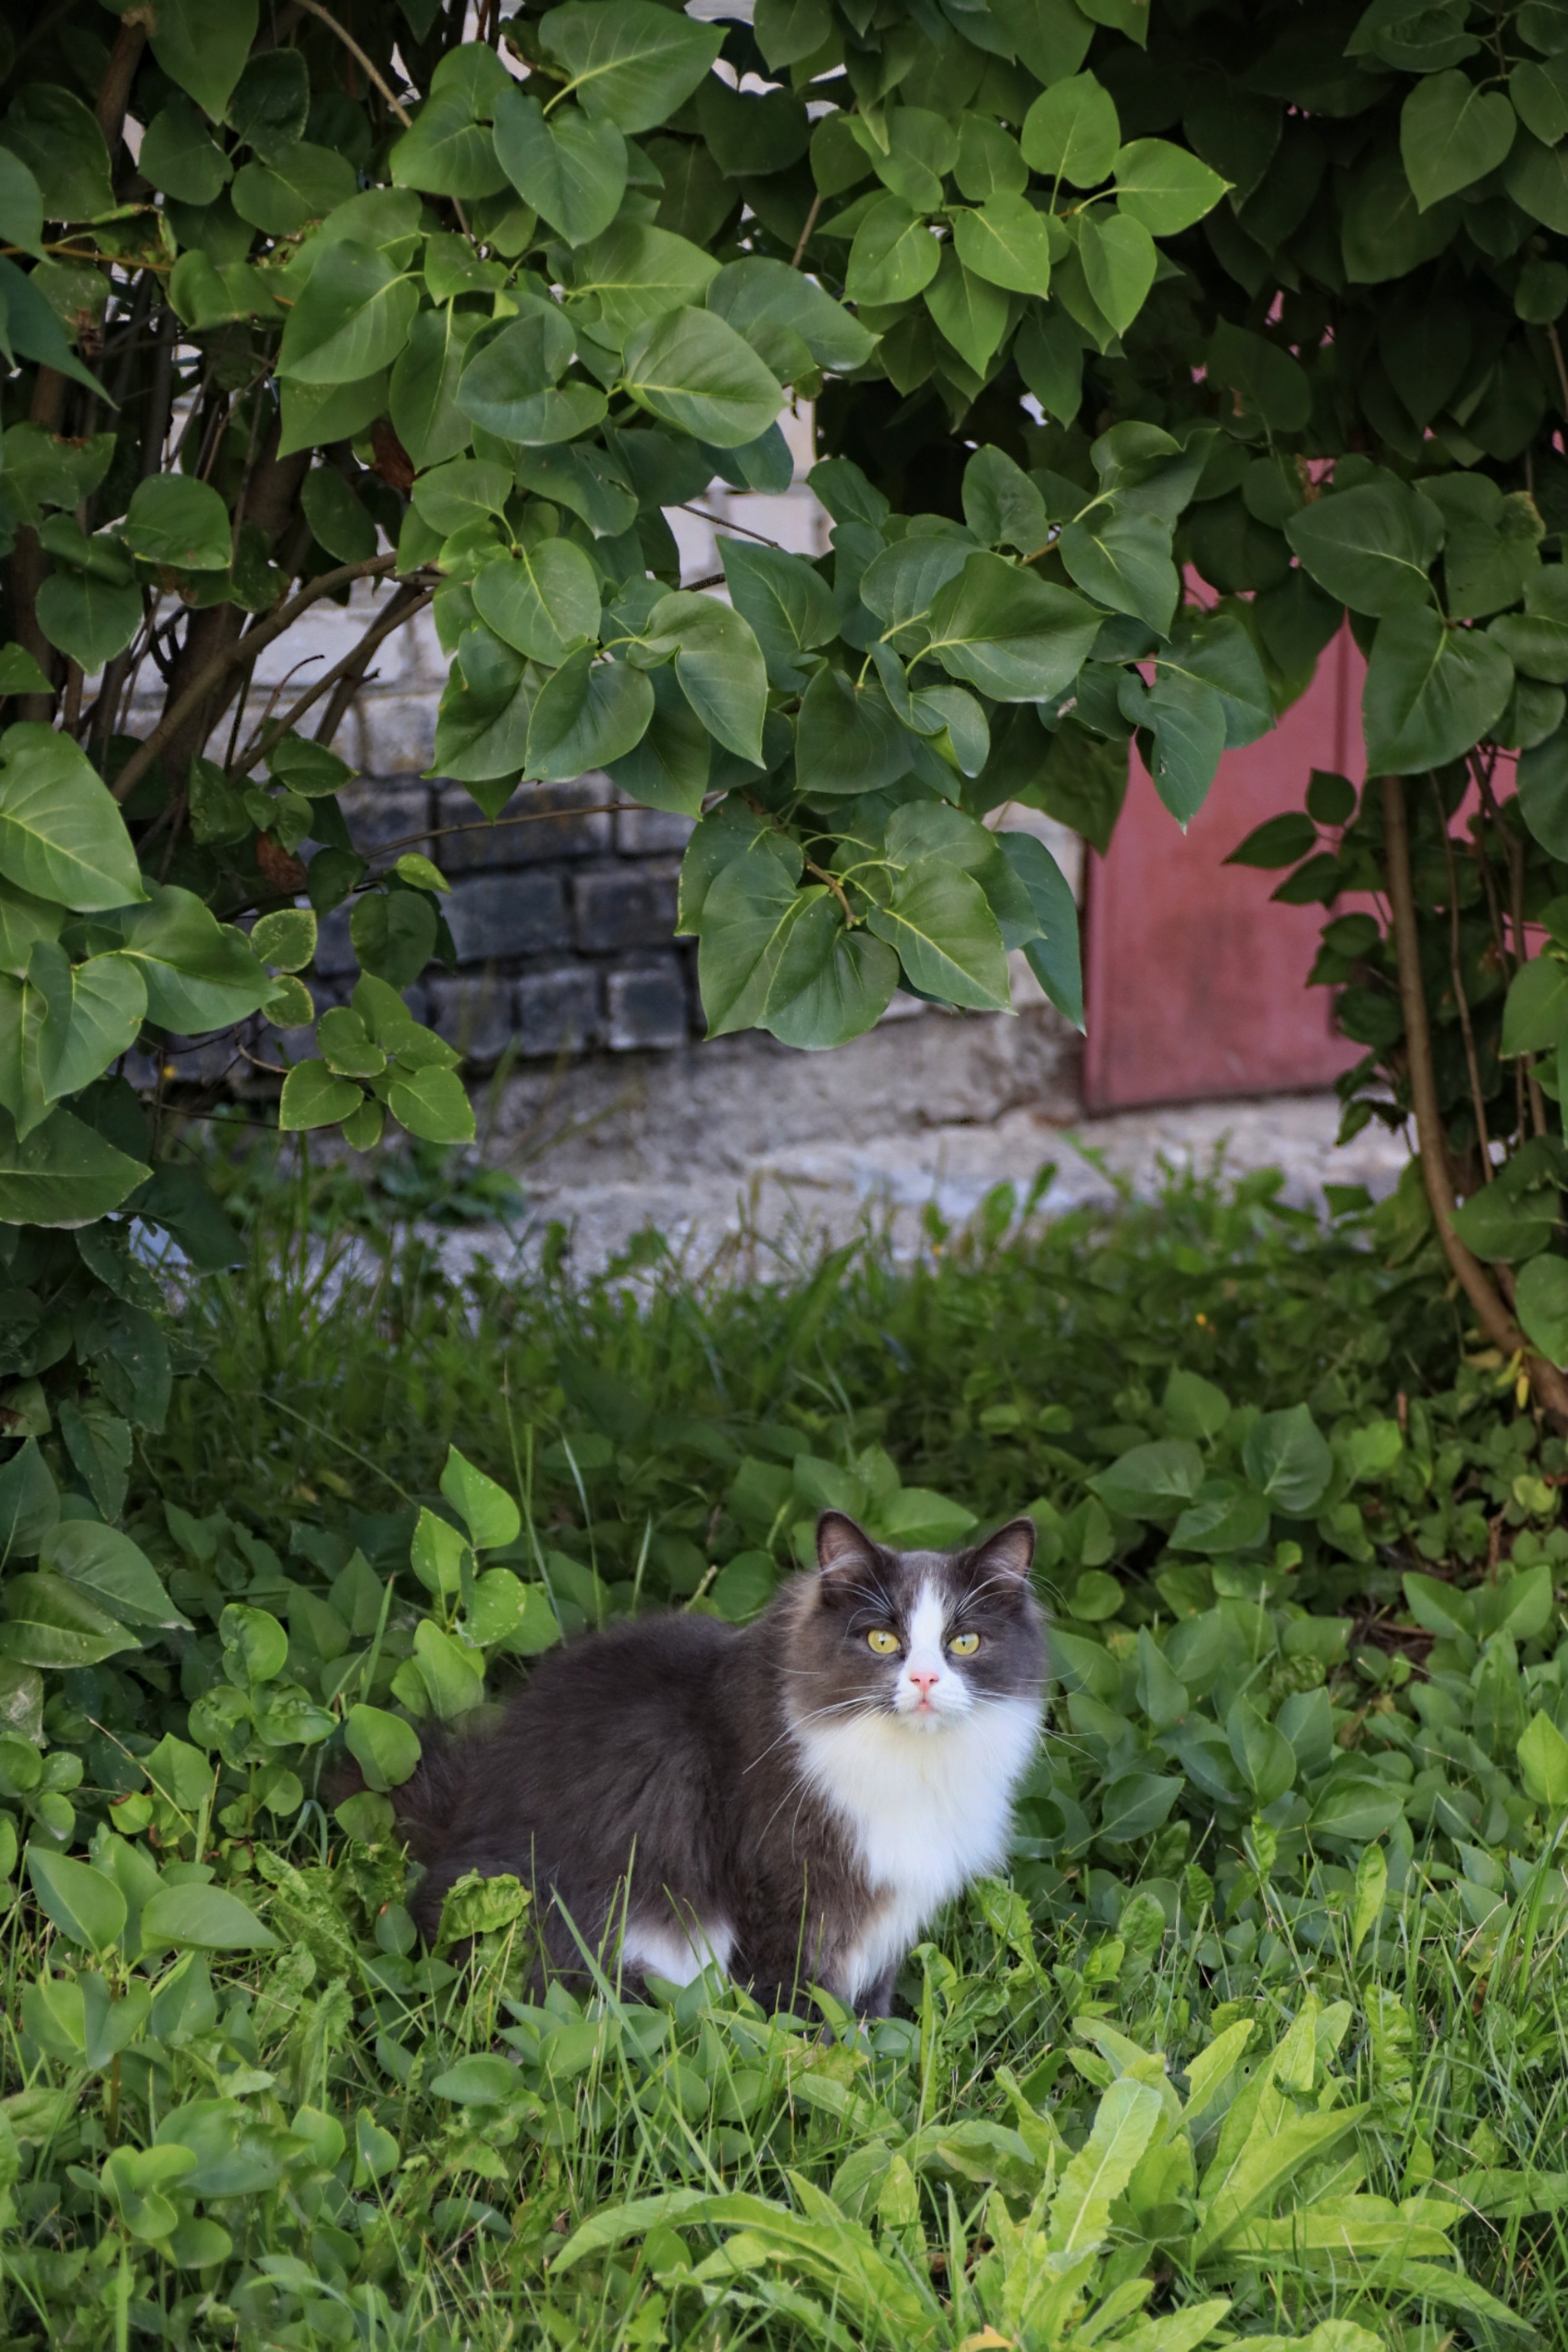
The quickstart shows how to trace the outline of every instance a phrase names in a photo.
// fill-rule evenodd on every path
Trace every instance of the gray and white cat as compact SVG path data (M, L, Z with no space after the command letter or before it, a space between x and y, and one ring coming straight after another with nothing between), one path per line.
M581 1978L581 1941L620 1966L634 1986L646 1973L687 1983L711 1959L769 2008L801 2008L815 1983L863 2015L886 2015L900 1960L942 1904L1005 1860L1014 1793L1037 1744L1046 1665L1041 1614L1029 1585L1035 1528L1025 1517L958 1554L889 1551L838 1512L819 1520L817 1572L793 1580L752 1624L739 1630L700 1614L654 1615L580 1639L541 1661L493 1730L432 1753L395 1799L402 1831L426 1870L412 1905L424 1933L433 1934L447 1889L466 1871L515 1874L534 1886L549 1965Z

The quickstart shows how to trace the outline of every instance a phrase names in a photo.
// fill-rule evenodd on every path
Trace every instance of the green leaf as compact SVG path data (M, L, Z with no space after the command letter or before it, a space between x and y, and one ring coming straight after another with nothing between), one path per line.
M784 1044L799 1049L820 1050L844 1044L871 1029L888 1008L899 982L899 959L891 948L862 929L851 929L845 925L837 903L826 893L811 893L811 901L793 924L781 950L767 1002L757 1022Z
M677 677L694 712L718 744L753 765L763 764L763 724L766 710L768 679L763 651L745 615L709 595L679 591L662 598L650 614L645 629L651 639L674 637L679 646L676 658Z
M308 1059L294 1066L285 1079L279 1108L279 1126L284 1131L301 1131L335 1124L358 1109L365 1098L360 1087L350 1080L334 1076L321 1059Z
M291 973L303 970L310 964L315 952L318 935L317 917L310 908L285 908L258 919L249 934L253 953L279 971Z
M30 1435L0 1471L0 1564L9 1568L21 1559L33 1558L59 1515L59 1497L55 1483L34 1436Z
M1010 545L1027 557L1047 545L1049 528L1045 502L1037 486L1008 455L988 444L977 449L963 470L963 502L965 523L977 539L989 547Z
M1164 1822L1185 1785L1182 1779L1131 1772L1115 1779L1102 1792L1097 1836L1117 1844L1125 1844L1149 1835Z
M36 692L47 694L50 690L49 681L35 656L17 645L12 644L0 647L0 695ZM0 149L0 158L6 152Z
M1082 1033L1085 1023L1078 909L1071 888L1045 844L1030 832L1005 830L996 836L996 846L1027 892L1039 935L1024 942L1024 952L1031 969L1048 999L1072 1025Z
M969 367L983 375L1004 336L1008 321L1008 305L1003 294L984 278L969 272L951 247L942 252L938 274L924 294L925 304L939 330Z
M395 184L470 201L495 194L508 184L508 176L499 158L491 129L477 121L468 97L459 89L448 89L433 93L420 109L411 128L393 144L388 167Z
M952 215L953 244L959 259L969 271L991 284L1015 292L1044 296L1048 289L1051 260L1049 237L1043 216L1021 194L996 193L978 210L957 209Z
M1380 621L1363 688L1363 716L1369 773L1408 774L1438 767L1469 751L1500 719L1513 688L1513 668L1505 653L1486 635L1473 630L1447 628L1428 606L1395 609Z
M934 857L916 861L899 877L887 906L871 908L868 919L871 929L896 950L915 992L941 1002L979 1010L1010 1010L1010 993L1003 938L982 887L969 873Z
M1515 1748L1525 1791L1533 1801L1556 1811L1568 1807L1568 1742L1549 1715L1542 1711L1533 1715Z
M756 542L721 537L717 542L731 604L752 626L765 659L770 683L786 690L795 690L806 683L806 656L832 641L838 629L831 591L819 572L804 557Z
M38 624L48 641L92 676L132 641L143 617L142 595L136 585L114 583L87 573L57 569L42 584L37 595L35 610Z
M1177 666L1159 664L1152 688L1145 688L1136 671L1125 671L1118 688L1118 708L1135 726L1149 730L1152 737L1152 775L1162 800L1184 830L1205 803L1226 744L1226 712L1218 694L1206 682Z
M1203 1458L1195 1445L1185 1440L1162 1440L1133 1447L1088 1483L1108 1509L1124 1517L1172 1518L1197 1495L1204 1477Z
M516 2063L493 2055L482 2054L468 2057L432 2079L429 2087L434 2095L465 2105L502 2105L517 2098L523 2086Z
M117 1150L69 1111L59 1108L21 1140L10 1114L0 1109L0 1223L37 1224L52 1228L72 1228L90 1223L121 1203L152 1172L145 1164Z
M300 492L300 507L319 544L341 562L362 562L375 553L377 543L376 525L335 465L316 465L307 475Z
M1517 1264L1531 1257L1550 1244L1554 1219L1554 1202L1537 1198L1518 1199L1500 1182L1485 1184L1452 1215L1452 1224L1458 1236L1477 1255L1489 1260ZM1558 1032L1568 1027L1568 993L1566 990L1559 1008ZM1559 966L1559 976L1568 979Z
M624 135L612 120L594 120L574 109L560 110L549 121L537 99L512 88L498 100L495 118L495 151L504 171L522 198L572 246L584 246L608 228L620 208L626 184L627 157Z
M37 179L22 158L6 146L0 146L0 238L42 260L43 198Z
M233 207L239 219L275 237L291 236L322 220L354 195L356 184L352 163L334 150L302 139L274 150L267 163L252 162L240 168L230 190Z
M1270 870L1296 865L1318 849L1319 835L1310 816L1303 811L1290 811L1268 819L1253 829L1224 862Z
M530 658L554 667L584 642L596 643L601 618L598 583L587 556L573 541L559 538L540 541L481 568L471 589L476 610L500 638Z
M773 978L792 930L824 890L800 891L796 887L803 861L799 845L779 835L763 835L728 858L710 882L694 923L700 933L699 982L711 1037L755 1025L767 1011Z
M279 1938L237 1895L213 1884L190 1883L163 1886L149 1896L142 1914L142 1937L144 1947L152 1950L163 1946L220 1951L262 1951L278 1948Z
M654 715L641 741L607 769L612 780L634 800L649 806L696 818L700 814L711 764L709 735L677 683L672 667L665 666L652 674L655 700Z
M1531 835L1556 859L1568 862L1568 727L1564 727L1521 757L1517 770L1519 812Z
M641 328L627 344L624 363L625 387L641 405L682 430L719 448L738 448L763 433L784 404L784 393L775 378L736 331L713 312L681 307Z
M351 940L363 969L400 991L411 984L436 951L438 916L427 899L416 890L388 889L361 896L350 919Z
M1568 1369L1568 1261L1546 1254L1531 1259L1517 1275L1514 1307L1525 1333L1548 1360L1561 1369Z
M121 532L134 553L151 562L186 570L225 571L231 562L232 543L229 516L222 498L208 483L177 474L163 474L141 481L132 495Z
M68 969L57 967L54 986L47 988L47 1003L39 1044L39 1067L45 1096L50 1102L81 1090L100 1076L134 1043L147 1009L145 982L137 968L126 957L111 953L94 956ZM35 959L42 958L42 948L35 950Z
M469 446L471 425L456 404L466 344L456 307L448 305L420 310L412 322L407 344L391 372L388 411L398 437L417 468L434 467Z
M389 365L402 352L419 303L414 280L399 275L384 253L366 246L342 241L325 247L286 323L277 362L278 373L309 385L335 385L359 381Z
M85 1591L107 1613L123 1622L189 1630L189 1622L173 1603L158 1574L139 1547L120 1530L89 1520L73 1519L58 1522L40 1547L40 1567Z
M394 1692L407 1704L422 1692L427 1705L443 1723L455 1720L482 1703L484 1695L482 1657L426 1618L416 1630L414 1657L394 1680ZM415 1686L411 1693L404 1676L409 1676Z
M1305 1403L1260 1416L1248 1432L1243 1444L1243 1461L1247 1477L1277 1511L1290 1517L1307 1517L1317 1506L1332 1475L1332 1454Z
M44 724L22 721L0 734L0 875L34 897L82 912L106 911L145 897L133 847L116 803L73 741Z
M219 924L207 907L191 892L174 885L153 884L143 906L127 910L118 919L122 955L133 961L145 984L149 1018L179 1034L196 1034L229 1024L263 1007L276 986L253 951L249 940L236 927Z
M406 1721L379 1707L356 1703L344 1718L344 1742L363 1770L368 1787L383 1793L405 1782L418 1767L422 1751L418 1735Z
M1509 195L1531 217L1560 235L1568 233L1568 148L1561 143L1549 147L1525 131L1519 131L1503 170L1503 180Z
M187 99L174 97L160 107L148 123L137 163L142 176L184 205L211 205L233 178L233 165Z
M1238 1698L1229 1706L1225 1718L1226 1738L1233 1758L1259 1810L1267 1808L1292 1788L1298 1769L1294 1751L1282 1733L1266 1719L1247 1699Z
M115 202L106 142L94 115L79 98L54 82L31 81L17 93L0 128L0 142L31 171L40 189L44 217L58 221L86 221L111 212ZM4 278L8 295L12 278L26 282L14 264ZM9 326L15 337L16 322L13 317Z
M646 674L616 660L595 660L593 647L585 647L564 662L545 683L534 702L528 732L527 774L543 781L572 780L629 751L638 742L651 719L654 705L653 690Z
M574 257L573 294L575 301L595 300L606 324L627 333L684 306L700 306L718 270L713 257L685 237L646 222L623 218Z
M1121 143L1120 124L1114 100L1092 74L1079 73L1057 82L1034 101L1025 117L1020 136L1025 160L1045 178L1064 180L1076 187L1093 187L1109 177L1114 168Z
M1331 1837L1360 1844L1386 1834L1401 1819L1405 1811L1402 1792L1367 1772L1332 1778L1314 1799L1307 1827L1315 1837Z
M1300 509L1286 521L1285 536L1309 572L1333 598L1358 612L1382 616L1402 606L1430 603L1429 572L1444 542L1444 520L1437 508L1407 485L1390 478L1328 495Z
M572 409L571 394L560 395L553 391L571 362L574 345L572 328L560 307L542 303L532 306L490 341L470 352L458 384L458 404L463 414L504 438L536 442L566 436L554 431L555 421Z
M258 24L258 0L160 0L149 42L158 66L216 121L221 121L229 99L247 59Z
M1078 587L1116 610L1143 620L1161 635L1168 635L1180 596L1180 583L1173 556L1170 527L1155 517L1138 511L1135 505L1113 494L1110 499L1090 503L1083 518L1064 527L1057 545L1066 568Z
M826 663L810 681L802 698L796 730L796 776L803 790L815 800L839 795L857 795L895 782L909 770L912 740L899 725L878 678L874 675L861 687Z
M428 1066L395 1078L387 1088L386 1104L391 1113L410 1133L433 1143L454 1145L473 1142L476 1132L473 1107L455 1070Z
M1039 701L1058 695L1075 679L1100 626L1100 615L1078 596L1011 564L997 555L982 552L970 555L962 572L938 593L931 610L931 652L952 675L1001 701Z
M722 267L707 286L706 305L745 338L768 328L786 329L800 337L813 360L822 368L844 373L863 364L875 348L876 339L810 278L786 263L762 256L748 256Z
M567 88L590 116L607 118L630 135L662 124L704 79L722 46L723 31L645 0L565 0L565 5L551 8L541 20L540 37L544 51L568 76Z
M1516 136L1517 120L1507 95L1474 81L1460 69L1428 74L1416 81L1403 103L1400 123L1400 144L1405 171L1422 211L1484 177L1505 160Z
M455 1446L450 1446L440 1481L441 1492L462 1517L476 1551L503 1548L516 1540L521 1524L519 1506L504 1489L468 1462Z
M118 1653L142 1647L136 1636L100 1608L80 1589L52 1575L29 1573L7 1577L4 1597L8 1617L0 1625L0 1657L24 1666L65 1668L89 1665Z
M1113 171L1120 210L1157 236L1173 236L1208 215L1227 190L1228 183L1188 150L1157 138L1143 138L1122 147L1115 158Z
M1311 383L1302 365L1278 343L1221 320L1210 341L1206 372L1211 381L1240 394L1239 415L1250 425L1260 424L1270 433L1295 433L1305 429L1311 414Z
M1106 216L1085 215L1079 229L1079 256L1086 282L1094 303L1118 334L1124 333L1137 317L1154 278L1159 255L1148 230L1137 220L1118 213Z
M925 219L900 197L889 193L876 199L857 229L848 258L846 283L847 298L860 303L884 306L906 301L920 294L936 275L942 251Z
M95 1954L104 1952L118 1942L127 1926L128 1909L124 1895L110 1873L74 1859L29 1844L26 1851L29 1878L39 1905L55 1927L71 1942Z
M1047 2238L1047 2252L1059 2255L1083 2254L1098 2246L1109 2231L1111 2202L1121 2196L1164 2114L1160 2094L1152 2084L1123 2075L1111 2084L1100 2100L1088 2140L1065 2167L1050 2207Z
M1205 1492L1178 1517L1167 1538L1173 1549L1211 1556L1256 1548L1266 1540L1270 1527L1268 1503L1260 1496L1243 1488L1226 1492ZM1205 1481L1205 1487L1226 1485L1229 1482Z

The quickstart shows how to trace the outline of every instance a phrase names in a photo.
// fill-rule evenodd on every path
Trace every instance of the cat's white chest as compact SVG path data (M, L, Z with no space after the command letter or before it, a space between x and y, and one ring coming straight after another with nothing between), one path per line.
M938 1910L973 1879L1002 1867L1008 1846L1013 1793L1035 1750L1041 1719L1037 1704L1021 1699L983 1703L963 1718L929 1732L882 1714L797 1727L794 1736L807 1777L848 1829L871 1891L872 1911L844 1964L842 1983L831 1988L850 2002L860 1997L906 1952Z

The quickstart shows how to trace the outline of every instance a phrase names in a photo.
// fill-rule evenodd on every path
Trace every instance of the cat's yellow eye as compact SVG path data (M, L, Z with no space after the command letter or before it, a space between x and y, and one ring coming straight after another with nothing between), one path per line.
M872 1629L867 1636L868 1645L878 1655L886 1656L896 1654L900 1646L898 1635L886 1628Z
M951 1653L957 1656L965 1657L974 1654L980 1646L980 1636L974 1633L965 1633L954 1636L948 1644Z

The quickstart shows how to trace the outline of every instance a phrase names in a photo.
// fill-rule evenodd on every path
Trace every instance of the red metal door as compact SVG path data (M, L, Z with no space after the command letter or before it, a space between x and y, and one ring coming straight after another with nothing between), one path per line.
M1128 797L1105 860L1089 856L1086 891L1084 1095L1088 1110L1325 1087L1361 1052L1331 1031L1329 992L1305 986L1324 911L1269 904L1279 876L1222 862L1245 835L1269 815L1302 807L1309 773L1314 766L1346 772L1359 745L1360 660L1347 632L1322 656L1314 682L1269 735L1223 758L1215 786L1184 837L1134 751Z

